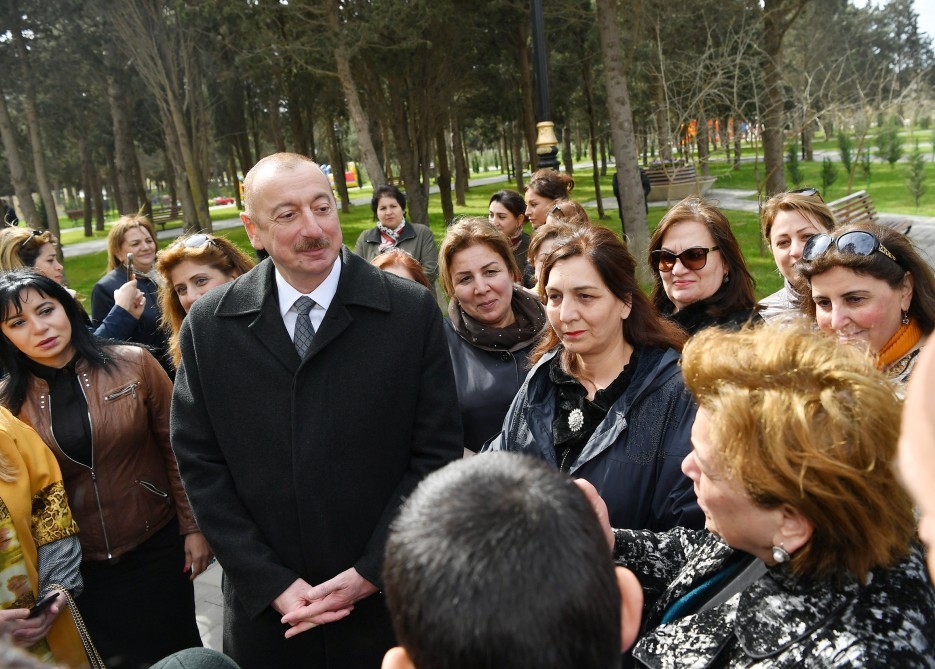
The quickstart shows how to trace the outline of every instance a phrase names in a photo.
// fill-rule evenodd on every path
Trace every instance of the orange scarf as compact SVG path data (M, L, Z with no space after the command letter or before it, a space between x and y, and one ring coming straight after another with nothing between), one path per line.
M922 337L922 331L915 318L910 318L909 323L903 324L879 352L877 359L877 367L884 370L905 355L914 348Z

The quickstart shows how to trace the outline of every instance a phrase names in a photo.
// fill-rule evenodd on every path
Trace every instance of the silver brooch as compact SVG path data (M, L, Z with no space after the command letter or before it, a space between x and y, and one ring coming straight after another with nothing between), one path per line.
M583 413L580 408L575 408L570 413L568 417L568 423L569 427L572 432L578 432L582 427L584 423L584 418Z

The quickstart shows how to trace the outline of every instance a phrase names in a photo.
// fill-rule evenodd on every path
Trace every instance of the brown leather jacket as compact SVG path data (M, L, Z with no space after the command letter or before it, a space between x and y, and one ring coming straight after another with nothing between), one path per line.
M51 428L51 414L47 382L35 376L30 376L25 401L18 417L33 427L54 452L60 464L71 508L80 529L79 537L85 560L104 560L117 557L135 548L168 523L177 512L182 535L198 531L180 476L169 438L169 416L172 386L165 372L149 352L139 347L115 346L107 351L116 362L106 370L92 367L82 358L75 367L88 403L92 435L93 469L66 456L58 446Z

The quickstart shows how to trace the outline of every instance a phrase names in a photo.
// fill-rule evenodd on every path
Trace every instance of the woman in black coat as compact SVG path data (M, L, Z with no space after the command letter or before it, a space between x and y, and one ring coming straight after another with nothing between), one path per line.
M528 358L536 339L546 325L544 309L540 302L520 285L521 277L510 241L496 226L481 218L466 218L450 227L440 248L440 266L441 280L450 299L445 331L453 363L464 430L465 451L478 452L486 441L498 433L509 405L526 375Z

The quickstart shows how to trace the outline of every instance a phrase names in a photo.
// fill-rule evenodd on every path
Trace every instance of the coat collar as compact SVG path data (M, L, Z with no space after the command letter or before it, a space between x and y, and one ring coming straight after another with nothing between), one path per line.
M405 225L397 241L397 244L405 240L415 238L416 234L414 224L407 219L404 219ZM380 244L382 241L381 234L379 228L375 226L364 233L364 241L368 243Z
M270 259L265 260L253 269L230 284L215 308L215 315L220 318L233 318L255 315L248 327L279 361L293 371L312 358L346 329L353 320L346 307L357 306L385 312L391 311L391 302L385 278L381 270L371 265L342 246L340 261L344 263L335 296L304 360L300 360L280 315L274 273L275 267Z

